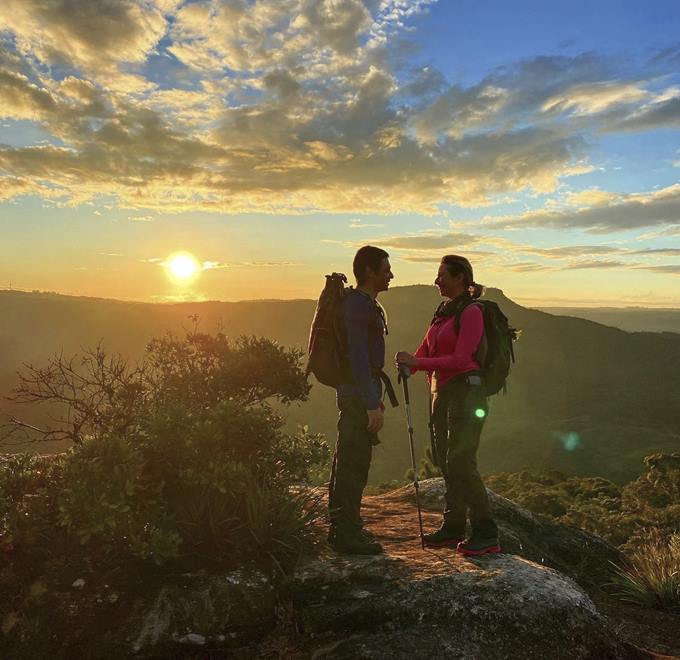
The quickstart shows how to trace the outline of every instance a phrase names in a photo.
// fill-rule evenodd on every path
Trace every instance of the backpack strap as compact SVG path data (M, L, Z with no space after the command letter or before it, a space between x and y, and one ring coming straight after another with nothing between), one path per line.
M456 303L454 314L454 324L455 330L457 335L460 335L461 324L461 320L462 314L468 306L472 304L476 304L476 301L469 296L465 296L459 300L457 299L452 302Z

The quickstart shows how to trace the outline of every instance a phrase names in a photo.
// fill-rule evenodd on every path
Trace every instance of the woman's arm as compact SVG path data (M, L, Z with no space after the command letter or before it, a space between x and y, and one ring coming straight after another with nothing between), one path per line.
M412 374L416 372L418 368L416 365L419 357L427 356L429 353L427 342L427 332L426 334L417 350L416 350L415 354L411 354L405 351L400 351L395 354L395 362L399 365L404 365L409 367Z

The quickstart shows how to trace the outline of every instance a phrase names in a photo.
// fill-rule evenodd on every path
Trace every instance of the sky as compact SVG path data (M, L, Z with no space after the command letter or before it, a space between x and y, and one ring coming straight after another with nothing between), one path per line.
M378 245L389 251L397 285L432 282L442 254L464 254L474 263L475 279L526 305L680 307L680 4L675 0L558 1L554 0L117 0L3 0L0 4L0 287L142 301L219 300L317 297L328 271L350 272L353 253L363 244ZM191 277L182 278L171 255L181 252L193 256Z

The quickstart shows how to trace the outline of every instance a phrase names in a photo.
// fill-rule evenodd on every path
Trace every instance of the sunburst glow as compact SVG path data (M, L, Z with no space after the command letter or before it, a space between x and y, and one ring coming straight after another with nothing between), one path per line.
M201 268L200 264L194 256L185 252L178 252L167 258L165 262L166 271L171 280L177 283L187 283L192 281L197 277L200 272Z

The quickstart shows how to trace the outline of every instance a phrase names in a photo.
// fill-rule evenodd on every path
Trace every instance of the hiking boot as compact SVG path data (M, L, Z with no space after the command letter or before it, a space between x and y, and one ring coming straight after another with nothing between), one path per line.
M368 529L362 527L359 533L365 540L373 542L377 540L375 534Z
M501 549L498 537L475 537L474 535L469 539L467 539L458 544L456 550L457 553L465 556L477 556L487 554L500 553Z
M454 529L442 524L438 530L424 535L423 540L426 546L431 547L457 547L464 538L464 534Z
M365 535L360 532L345 534L335 532L329 539L329 545L337 552L342 554L361 555L376 555L382 553L383 549L380 543L374 539L368 539Z

